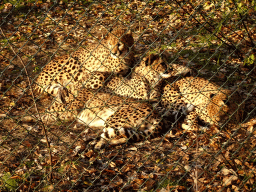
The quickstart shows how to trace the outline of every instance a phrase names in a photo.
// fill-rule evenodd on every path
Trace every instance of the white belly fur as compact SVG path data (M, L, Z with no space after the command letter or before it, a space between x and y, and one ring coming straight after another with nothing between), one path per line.
M109 117L115 113L115 110L114 110L110 108L104 108L103 110L96 112L91 111L90 109L86 109L81 112L78 116L78 122L85 124L91 127L104 127L105 123L105 122Z

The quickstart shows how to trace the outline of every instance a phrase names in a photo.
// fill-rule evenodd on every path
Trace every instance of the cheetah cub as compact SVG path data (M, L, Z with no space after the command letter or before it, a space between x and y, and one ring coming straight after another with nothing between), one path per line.
M133 54L133 48L134 40L132 34L132 32L122 28L118 28L110 31L106 39L107 40L103 40L98 44L90 44L85 48L80 48L75 52L69 56L70 55L63 56L53 60L45 66L43 70L38 77L35 82L36 88L41 92L45 91L51 94L56 95L61 90L65 87L72 87L72 90L77 90L83 85L90 89L97 89L102 86L106 77L102 73L113 74L111 73L117 74L124 75L129 69L134 57Z
M237 125L241 122L241 116L239 113L243 110L243 105L240 104L241 100L239 94L226 89L222 88L218 86L213 83L209 82L209 80L197 77L188 77L180 80L171 84L166 85L164 88L164 92L162 102L163 107L169 107L173 103L177 104L178 103L189 106L193 106L193 110L187 115L185 121L182 125L182 128L188 130L197 130L199 125L199 121L205 124L223 126L231 128Z
M190 72L189 68L185 66L174 64L169 66L164 57L163 60L160 55L156 54L151 54L146 57L144 57L140 63L136 66L134 68L130 78L124 77L114 77L109 80L106 84L105 91L108 92L112 92L118 95L142 100L159 100L161 96L162 92L162 84L164 80L173 77L184 76Z
M54 123L57 119L68 121L72 121L76 120L80 123L84 124L92 128L102 128L101 141L94 147L97 149L101 148L106 142L110 142L110 144L120 144L126 142L131 139L137 141L141 140L144 138L150 138L165 132L171 128L184 114L188 114L187 107L185 106L173 109L169 108L165 115L161 116L150 104L129 98L121 97L107 93L99 92L91 92L91 90L83 88L75 98L73 95L66 97L66 106L56 100L49 109L47 114L42 117L43 122L49 124Z

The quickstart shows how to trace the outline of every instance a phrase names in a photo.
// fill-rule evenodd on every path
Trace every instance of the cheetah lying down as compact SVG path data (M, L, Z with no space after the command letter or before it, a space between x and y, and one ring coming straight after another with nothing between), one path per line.
M123 75L127 73L132 63L133 59L133 48L134 40L131 31L125 30L127 29L118 28L110 31L106 40L102 40L99 44L90 44L85 48L80 48L75 52L73 54L60 57L48 63L35 81L35 85L36 89L40 92L46 92L55 95L65 87L72 87L71 91L72 90L77 91L82 85L86 87L92 89L97 89L103 85L106 74L118 74Z
M200 120L211 125L232 125L237 125L240 121L239 111L242 109L234 93L218 86L202 78L187 77L171 84L167 84L163 89L163 94L162 99L159 104L154 107L148 103L130 98L121 97L108 93L96 92L83 88L79 93L77 97L70 95L66 98L66 106L56 100L48 111L48 114L41 117L45 123L53 123L58 119L72 121L76 120L81 123L89 126L102 128L101 141L97 144L95 148L99 148L108 141L112 144L119 144L125 142L129 139L136 140L140 140L144 138L153 137L167 131L172 128L175 123L182 121L182 128L189 130L197 130L199 125L198 122Z
M243 109L243 105L240 104L241 100L238 93L222 88L212 83L205 79L197 77L188 77L180 80L171 84L167 84L164 88L163 92L162 105L166 107L172 103L186 105L191 104L194 108L186 117L185 121L182 125L183 128L187 130L198 130L198 121L202 121L204 123L212 125L223 126L230 128L238 125L241 121L241 115L240 113Z
M121 96L138 99L143 100L153 100L153 101L161 99L162 89L162 85L163 81L168 79L174 77L184 76L190 73L191 71L188 67L181 65L174 64L170 67L163 56L163 60L160 55L156 54L151 54L146 57L144 57L140 63L136 66L135 66L132 74L130 78L120 77L113 77L106 83L104 91L114 93Z
M172 84L168 84L164 87L162 99L155 109L151 104L130 98L120 97L109 93L93 92L87 89L82 89L77 97L70 96L66 98L66 105L61 104L56 101L50 108L47 115L43 116L43 122L52 123L58 119L71 121L75 120L91 127L99 127L104 129L101 135L102 141L95 148L100 148L105 141L109 140L111 144L115 144L125 142L129 139L136 140L141 140L142 138L153 137L172 128L171 124L175 124L179 121L183 121L182 128L189 130L198 130L198 121L200 120L211 125L224 125L229 120L228 125L236 125L240 122L239 115L239 105L234 97L235 94L212 83L205 79L201 78L188 77L180 80ZM119 136L122 138L111 140L118 137Z
M140 102L134 99L121 97L110 94L109 93L93 92L87 89L82 89L76 98L70 96L66 98L66 106L56 100L48 111L48 114L42 117L43 122L49 124L53 123L58 119L72 121L76 120L80 123L93 127L103 128L103 132L101 135L101 141L96 146L96 148L100 148L107 140L112 144L119 144L125 142L129 139L137 141L146 138L150 138L165 132L173 127L170 122L174 124L184 115L186 115L192 108L187 109L187 106L179 106L162 111L163 115L162 116L149 104L144 102ZM114 139L118 137L122 137L119 139Z

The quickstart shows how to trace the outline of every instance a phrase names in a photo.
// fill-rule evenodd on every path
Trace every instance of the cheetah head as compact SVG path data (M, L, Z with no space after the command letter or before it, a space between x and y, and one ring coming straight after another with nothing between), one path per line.
M125 56L129 51L132 47L134 43L134 41L131 30L122 29L118 28L111 31L109 33L107 37L107 45L112 54L113 57Z
M162 79L168 78L172 75L171 74L167 74L168 68L166 64L162 58L159 55L155 54L150 54L150 55L144 58L143 59L139 66L135 67L135 73L142 75L148 80L151 85L153 85L158 84L161 80Z
M201 109L201 113L200 117L205 121L211 124L220 125L220 126L224 126L232 124L237 124L238 126L241 119L241 115L238 113L240 112L242 108L238 105L239 100L238 97L239 97L237 93L233 93L232 91L224 89L223 89L218 92L218 93L210 95L210 99L206 107L202 108Z

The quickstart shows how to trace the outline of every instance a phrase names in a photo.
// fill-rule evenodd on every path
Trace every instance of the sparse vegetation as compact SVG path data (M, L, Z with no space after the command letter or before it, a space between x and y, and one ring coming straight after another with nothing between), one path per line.
M256 1L237 0L225 1L218 0L212 1L163 1L159 0L141 1L103 1L81 0L76 1L20 0L2 0L0 4L0 26L6 36L0 35L0 171L0 191L102 191L193 191L252 191L256 189L255 150L256 143L255 136L256 94L255 85L256 79L255 50L256 36L255 21ZM48 130L52 156L51 163L40 120L35 124L24 124L19 121L26 114L35 115L35 108L24 69L19 60L10 48L10 44L25 63L32 83L45 65L57 56L69 54L81 47L85 48L89 43L98 41L111 27L121 24L132 29L135 39L136 59L138 60L145 52L154 53L165 51L169 53L168 61L170 65L177 63L190 66L195 76L204 77L226 88L239 92L244 102L243 120L236 130L225 130L220 127L214 126L196 133L188 133L179 127L175 128L172 137L159 138L139 143L126 144L122 146L109 146L101 151L94 151L91 145L98 136L100 130L91 130L86 127L76 127L74 122L59 121L45 129ZM45 111L53 98L37 94L35 99L41 110ZM50 167L52 167L52 180L49 179Z

